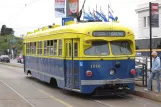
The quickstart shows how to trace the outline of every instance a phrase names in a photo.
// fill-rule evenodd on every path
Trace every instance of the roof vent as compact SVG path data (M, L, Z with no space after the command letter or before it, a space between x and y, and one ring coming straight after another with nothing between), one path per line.
M44 30L48 30L50 28L46 27L44 27L42 28L43 32Z
M34 33L32 32L27 32L27 35Z
M56 28L61 26L60 25L53 25L52 28Z

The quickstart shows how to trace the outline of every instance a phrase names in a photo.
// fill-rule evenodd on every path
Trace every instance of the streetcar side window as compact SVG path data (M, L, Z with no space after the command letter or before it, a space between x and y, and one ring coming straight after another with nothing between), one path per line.
M69 57L71 57L71 55L72 49L71 51L72 47L70 42L69 44Z
M62 56L62 40L59 40L58 53L59 56Z
M74 57L78 57L78 43L74 43Z
M51 56L52 54L53 56L53 40L48 40L47 43L47 54Z
M57 40L54 40L54 56L58 55L57 54Z
M50 56L54 55L53 54L53 40L50 40Z
M30 46L31 50L31 55L33 55L34 51L34 47L33 49L34 46L32 41L31 44L31 48Z
M36 54L36 42L32 42L31 45L31 54L34 55Z
M30 53L30 43L28 43L28 56Z
M33 54L32 53L32 43L30 41L29 48L30 52L29 50L29 55Z
M50 41L47 41L47 55L51 54L50 53Z
M44 55L47 55L47 41L44 41Z
M66 57L68 57L69 56L68 51L68 44L67 42L65 48L66 46Z
M42 41L40 41L38 42L37 53L38 55L42 55Z
M40 51L39 50L40 46L40 42L38 40L37 45L38 43L37 51L37 55L40 55Z
M29 43L26 43L26 54L28 55L30 50L29 45Z
M42 41L40 41L39 53L41 56L42 54Z

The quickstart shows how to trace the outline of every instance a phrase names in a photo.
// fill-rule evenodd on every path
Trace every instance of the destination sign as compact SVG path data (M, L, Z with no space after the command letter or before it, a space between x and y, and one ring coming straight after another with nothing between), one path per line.
M124 31L94 31L93 34L93 36L105 36L118 37L122 37L126 35Z

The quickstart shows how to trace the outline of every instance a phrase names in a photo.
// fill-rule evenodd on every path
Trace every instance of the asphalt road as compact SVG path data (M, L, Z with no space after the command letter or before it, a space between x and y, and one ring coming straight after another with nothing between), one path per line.
M131 95L122 96L102 97L89 97L81 95L76 93L70 92L57 88L55 88L46 83L40 82L39 80L35 79L30 76L26 76L23 72L23 68L11 67L12 66L2 65L0 63L0 107L161 107L161 102L158 102L143 98Z

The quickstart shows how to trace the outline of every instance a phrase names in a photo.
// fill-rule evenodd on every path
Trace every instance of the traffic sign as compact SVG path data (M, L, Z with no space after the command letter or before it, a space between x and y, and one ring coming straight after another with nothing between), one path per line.
M154 27L159 27L159 4L157 3L151 3L151 26Z
M62 18L62 26L64 26L66 22L70 21L74 21L74 18L70 17L65 17L67 18Z

